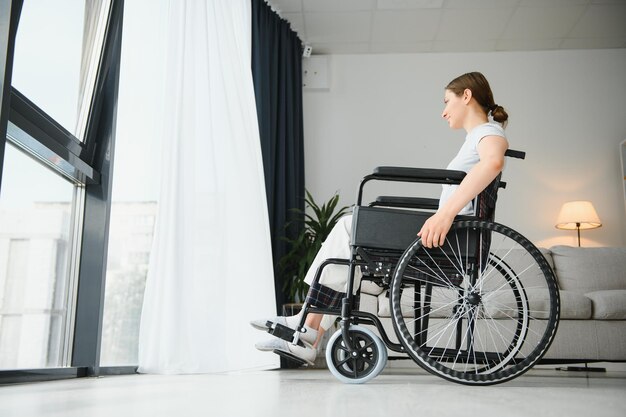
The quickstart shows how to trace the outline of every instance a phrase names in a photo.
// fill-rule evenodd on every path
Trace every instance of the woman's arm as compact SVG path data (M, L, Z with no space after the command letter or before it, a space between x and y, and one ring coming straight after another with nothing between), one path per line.
M443 245L446 236L456 215L471 201L491 183L502 170L504 165L504 154L508 148L508 142L502 136L485 136L479 143L477 148L480 160L469 172L452 195L440 209L424 223L418 235L422 240L423 245L429 248Z

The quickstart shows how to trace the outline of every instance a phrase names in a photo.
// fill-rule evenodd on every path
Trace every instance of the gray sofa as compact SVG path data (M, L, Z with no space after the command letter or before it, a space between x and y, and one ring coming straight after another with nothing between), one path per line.
M568 362L615 361L626 361L626 248L583 248L563 246L557 246L541 250L555 272L560 292L561 312L559 327L554 341L544 357L545 360ZM388 335L396 342L389 312L389 299L379 286L365 281L362 286L361 309L377 314L381 319ZM398 356L398 353L389 351L389 356Z

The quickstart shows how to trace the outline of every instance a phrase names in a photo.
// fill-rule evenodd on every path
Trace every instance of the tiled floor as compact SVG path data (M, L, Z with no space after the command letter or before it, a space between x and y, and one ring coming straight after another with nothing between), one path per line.
M389 367L379 376L365 385L346 385L335 380L327 370L259 370L222 374L175 376L142 375L114 376L6 386L0 387L0 416L5 417L72 417L127 416L140 417L235 416L239 417L256 416L389 416L393 417L456 416L508 417L513 416L559 416L576 417L626 416L626 372L620 370L599 374L557 371L553 369L534 369L523 376L502 385L486 387L470 387L450 383L417 369Z

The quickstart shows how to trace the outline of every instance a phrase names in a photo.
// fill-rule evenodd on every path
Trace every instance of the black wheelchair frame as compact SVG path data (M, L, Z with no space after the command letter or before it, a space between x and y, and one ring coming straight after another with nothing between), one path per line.
M460 171L396 167L378 167L359 184L356 204L354 208L350 259L327 258L317 270L313 285L318 283L324 268L329 265L343 265L349 268L347 286L341 305L322 308L305 301L301 321L297 331L268 322L270 333L296 344L302 344L299 337L309 312L341 316L340 329L328 341L326 356L328 367L337 378L346 383L361 383L369 381L381 372L387 362L387 349L407 355L429 372L454 382L472 385L487 385L505 382L524 373L540 360L554 338L558 324L559 297L553 272L537 248L523 236L506 226L493 222L498 189L507 187L500 175L474 200L477 216L457 216L442 248L425 249L415 234L431 213L416 210L437 210L438 199L383 196L366 206L362 205L364 185L373 180L441 184L460 184L467 173ZM363 280L371 281L388 291L393 325L399 343L392 342L377 315L357 309L360 288L355 292L355 273L359 266ZM525 152L507 150L506 156L525 159ZM375 326L377 334L362 325Z

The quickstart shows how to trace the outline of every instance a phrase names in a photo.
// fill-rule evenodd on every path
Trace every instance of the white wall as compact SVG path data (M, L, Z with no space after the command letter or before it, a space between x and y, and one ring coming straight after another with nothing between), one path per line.
M556 217L563 201L587 199L593 202L603 223L601 228L582 232L582 246L626 246L626 214L618 149L618 144L626 138L626 49L609 50L518 52L458 54L338 55L329 56L330 90L304 92L304 116L306 185L317 201L328 200L336 190L340 193L342 205L354 204L358 180L378 165L389 165L444 168L454 155L464 138L464 131L451 131L440 117L443 106L443 89L452 78L465 72L479 70L490 80L496 102L506 108L511 117L507 132L512 148L527 151L526 161L510 159L503 178L510 185L500 193L497 220L512 227L543 247L558 244L576 245L575 232L554 229ZM439 190L431 185L405 190L420 196L438 196ZM391 194L376 185L368 195Z

